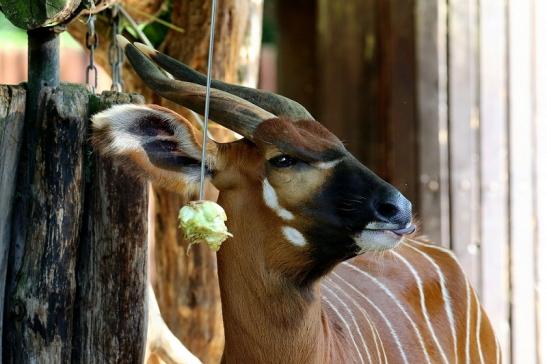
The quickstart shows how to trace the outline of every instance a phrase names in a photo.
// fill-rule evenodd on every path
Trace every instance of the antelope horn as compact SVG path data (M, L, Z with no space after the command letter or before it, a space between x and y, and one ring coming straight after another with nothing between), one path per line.
M126 55L136 72L145 83L159 95L203 115L206 90L204 86L189 82L170 79L146 56L124 38L119 36L118 40L124 49ZM275 118L275 115L243 99L224 91L211 88L210 101L210 111L211 119L253 141L253 134L256 128L262 121Z
M238 85L229 84L218 80L213 80L211 86L216 89L221 90L240 97L274 114L279 117L285 117L294 120L314 120L313 116L300 104L290 99L283 96L268 92ZM171 57L161 53L141 43L135 43L135 46L173 76L175 79L201 85L206 85L206 76L198 72L181 62Z

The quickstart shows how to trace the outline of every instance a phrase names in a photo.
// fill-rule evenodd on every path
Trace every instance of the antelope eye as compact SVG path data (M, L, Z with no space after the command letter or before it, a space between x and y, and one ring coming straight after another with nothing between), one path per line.
M271 165L277 168L285 168L290 167L298 163L299 160L288 155L284 154L283 154L270 159L269 162Z

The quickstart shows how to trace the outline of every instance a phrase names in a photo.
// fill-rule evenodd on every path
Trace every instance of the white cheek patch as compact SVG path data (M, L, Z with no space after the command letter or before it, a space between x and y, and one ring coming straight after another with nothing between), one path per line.
M298 247L302 247L306 245L307 243L306 239L305 238L301 232L296 229L292 227L287 226L283 226L285 227L282 227L282 232L286 239L293 245Z
M267 179L264 179L263 184L263 198L266 205L273 210L274 210L277 215L284 220L290 220L294 219L294 215L289 211L280 206L278 200L276 192Z
M326 162L322 162L314 163L313 165L318 168L321 169L326 170L330 169L334 167L341 162L341 159L337 159L332 161Z
M360 233L355 235L353 238L356 244L360 249L359 254L363 253L367 251L380 251L395 248L401 240L402 237L394 233L387 231L380 230L376 231L372 230L364 230Z

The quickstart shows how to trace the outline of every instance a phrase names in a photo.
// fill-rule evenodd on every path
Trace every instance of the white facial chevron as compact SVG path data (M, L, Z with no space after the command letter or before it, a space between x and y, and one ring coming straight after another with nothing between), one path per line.
M263 198L266 205L276 212L279 217L286 221L294 219L294 215L289 211L280 206L279 204L277 195L274 189L266 178L265 178L263 182Z

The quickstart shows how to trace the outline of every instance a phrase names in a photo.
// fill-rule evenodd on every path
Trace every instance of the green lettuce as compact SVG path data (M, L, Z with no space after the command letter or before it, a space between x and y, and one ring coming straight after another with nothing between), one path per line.
M233 235L229 233L225 224L227 217L225 211L219 205L212 201L202 200L204 201L193 201L181 208L179 212L179 221L181 229L184 231L185 237L190 242L190 246L194 244L206 242L213 251L218 251L225 240Z

